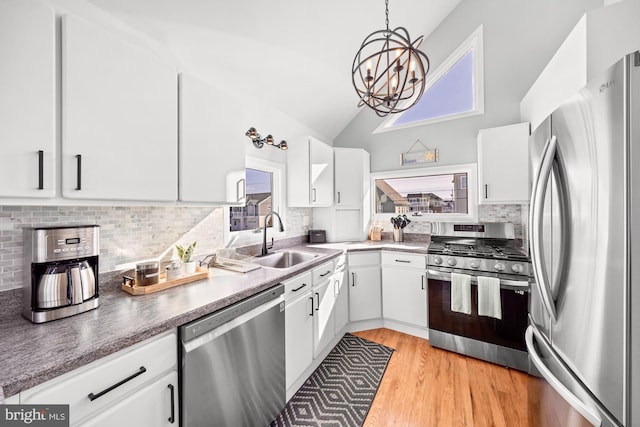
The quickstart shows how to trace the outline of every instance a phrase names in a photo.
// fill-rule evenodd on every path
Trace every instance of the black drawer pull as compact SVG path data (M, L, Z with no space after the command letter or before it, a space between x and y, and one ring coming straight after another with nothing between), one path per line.
M78 155L75 156L77 161L77 183L76 190L78 191L82 189L81 182L81 176L82 174L81 170L82 162L82 156L78 154Z
M146 368L142 365L137 372L115 384L107 388L96 394L90 392L88 395L89 401L93 401L122 385L129 381L146 372Z
M410 262L412 261L408 260L395 259L395 262L406 263L412 263Z
M44 188L44 151L39 149L38 154L38 190L43 190Z
M321 274L320 273L320 277L324 277L332 272L329 270L327 271L325 273Z
M171 413L170 417L168 419L169 422L173 424L175 421L175 409L174 390L174 386L171 384L169 384L168 387L170 391Z
M302 285L297 288L293 289L292 288L292 292L296 292L307 286L306 282L305 284L304 282Z

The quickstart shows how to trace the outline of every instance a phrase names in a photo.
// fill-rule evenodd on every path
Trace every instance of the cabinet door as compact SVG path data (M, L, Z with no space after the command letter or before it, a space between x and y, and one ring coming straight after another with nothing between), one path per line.
M285 310L285 324L286 374L286 388L288 389L295 381L311 364L313 360L313 329L314 331L313 301L312 292L307 292L305 295L291 302L287 302Z
M427 287L426 272L418 270L396 268L392 267L382 267L383 311L383 317L389 319L400 321L421 327L427 327Z
M379 267L368 267L364 268L349 268L349 305L350 321L356 321L377 318L381 317L381 280Z
M528 152L529 122L514 125L480 130L478 137L478 158L480 203L525 203L529 201Z
M309 138L310 142L310 172L311 202L311 206L331 206L333 203L333 186L334 182L333 156L333 151L332 147L313 138Z
M314 329L314 358L317 357L335 336L335 315L334 311L335 301L335 297L333 287L333 282L329 279L319 285L314 287L313 293L314 301L314 319L313 323Z
M1 0L0 5L0 56L2 62L0 72L0 197L53 197L55 193L55 167L56 161L55 128L55 18L53 10L43 2L18 0Z
M101 427L124 426L149 427L177 426L179 421L178 380L177 371L172 371L161 378L126 397L122 400L91 418L88 422L81 424L82 427Z
M348 293L347 274L346 270L336 271L333 279L335 302L335 332L338 333L345 327L349 319L349 304Z
M88 199L121 200L177 201L177 74L174 66L165 63L146 51L113 36L78 18L65 16L62 23L62 193L64 197Z
M229 204L244 204L245 190L245 170L244 131L242 125L242 106L231 97L209 86L203 82L191 76L180 74L180 128L179 200L190 202L215 202Z
M335 172L335 204L341 206L362 206L363 200L362 194L363 178L364 171L362 169L364 152L358 149L338 148L334 148Z

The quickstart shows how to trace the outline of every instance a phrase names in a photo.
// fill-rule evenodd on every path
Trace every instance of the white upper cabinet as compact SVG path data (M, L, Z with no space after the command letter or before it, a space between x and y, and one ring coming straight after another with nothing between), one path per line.
M479 203L529 203L528 152L529 123L521 123L513 125L480 130L478 136L478 164L479 186Z
M41 1L1 0L0 5L0 57L2 61L0 68L0 197L27 197L34 198L53 197L55 193L56 152L55 127L55 17L52 9Z
M364 194L368 192L369 182L370 157L368 152L361 149L347 148L334 148L335 172L335 205L340 206L352 206L363 207Z
M245 192L245 169L244 132L242 124L242 105L236 100L193 77L183 73L180 77L180 95L179 144L180 148L179 177L179 200L187 202L208 202L230 204L244 204Z
M64 16L62 25L62 195L69 198L108 200L177 201L177 113L177 70L148 52L114 36L76 17Z
M333 148L326 144L312 137L290 143L287 154L287 189L288 205L294 207L310 207L329 206L333 205L334 173Z

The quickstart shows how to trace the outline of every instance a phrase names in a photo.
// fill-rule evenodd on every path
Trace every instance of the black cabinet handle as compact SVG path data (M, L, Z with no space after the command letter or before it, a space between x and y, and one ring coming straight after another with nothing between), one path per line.
M319 311L319 307L320 303L319 293L315 292L317 293L315 293L317 301L317 305L315 309L317 311Z
M355 273L352 272L352 287L355 287Z
M313 197L312 198L312 202L316 202L316 188L312 188Z
M174 386L171 384L169 384L168 387L170 391L170 395L171 413L170 417L168 419L169 422L173 424L175 421L175 407L174 390Z
M340 204L341 202L341 193L339 192L337 192L338 198L337 203Z
M302 285L297 288L291 290L294 292L296 292L307 286L306 282L305 284L304 282Z
M425 288L425 276L423 275L421 275L421 289L424 290Z
M43 190L44 188L44 151L39 149L38 154L38 190Z
M311 300L311 309L310 316L313 316L314 301L313 297L312 296L308 298Z
M77 161L77 183L76 190L78 190L78 191L82 189L81 182L81 174L82 176L81 170L82 160L82 156L78 154L78 155L75 156Z
M410 262L412 261L408 260L395 259L395 262L406 263L412 263Z
M488 197L488 184L485 184L485 199L489 198Z
M142 365L137 372L128 377L109 387L96 394L90 392L88 395L89 400L91 401L95 400L113 390L129 381L146 372L146 368Z
M324 277L332 272L329 270L327 271L325 273L321 274L320 273L320 277Z

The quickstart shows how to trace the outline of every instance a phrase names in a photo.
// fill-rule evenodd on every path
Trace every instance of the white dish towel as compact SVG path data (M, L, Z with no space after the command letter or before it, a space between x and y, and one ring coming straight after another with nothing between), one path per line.
M478 315L493 317L497 319L502 319L500 290L500 279L492 277L477 276L478 288Z
M451 310L457 312L467 314L471 314L471 276L465 274L451 273Z

